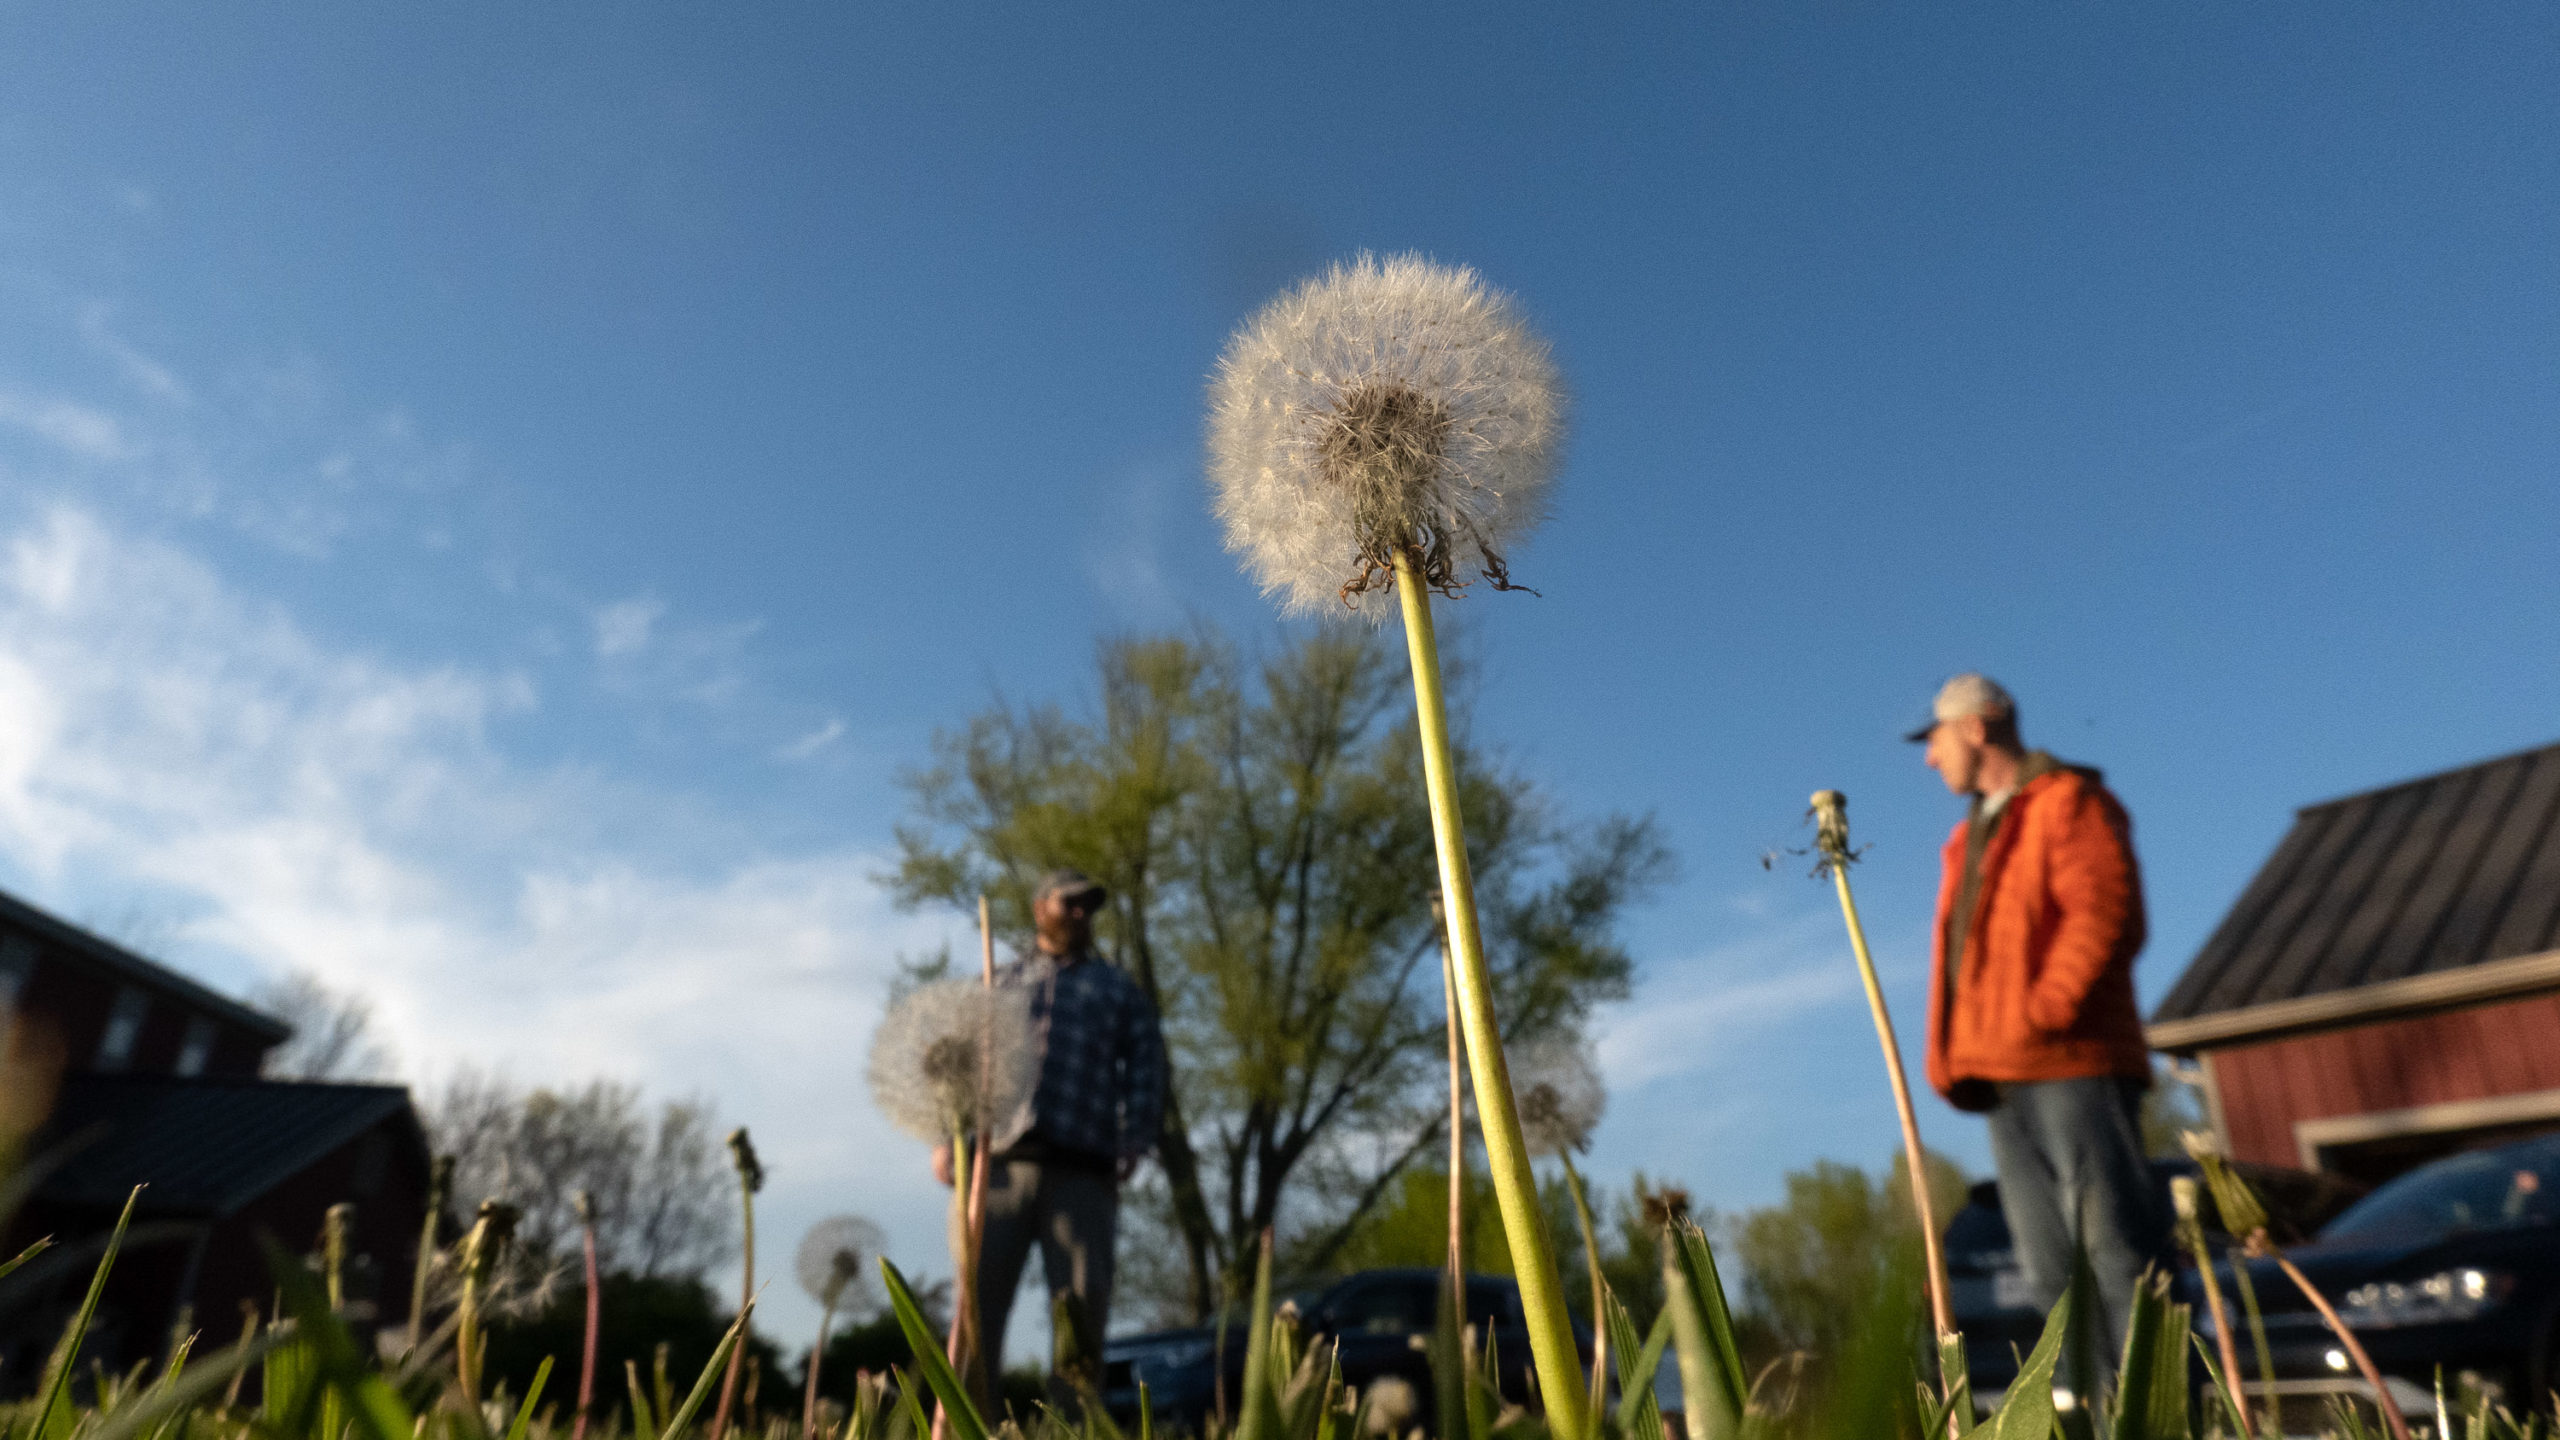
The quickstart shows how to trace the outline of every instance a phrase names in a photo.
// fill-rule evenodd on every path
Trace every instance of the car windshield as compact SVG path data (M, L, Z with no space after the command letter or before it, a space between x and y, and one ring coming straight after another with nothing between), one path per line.
M1334 1325L1346 1333L1406 1334L1427 1332L1432 1328L1436 1303L1435 1287L1428 1275L1416 1278L1383 1277L1366 1280L1331 1298L1328 1303Z
M2459 1232L2549 1223L2560 1210L2560 1134L2516 1145L2446 1157L2388 1182L2333 1219L2319 1234L2324 1242L2358 1244L2421 1244Z

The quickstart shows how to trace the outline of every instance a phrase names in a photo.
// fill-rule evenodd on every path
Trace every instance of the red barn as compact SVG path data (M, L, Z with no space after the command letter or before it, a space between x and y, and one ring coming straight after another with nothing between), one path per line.
M2560 1126L2560 744L2307 807L2154 1015L2147 1033L2154 1048L2199 1060L2212 1121L2235 1158L2377 1180L2441 1153Z
M406 1090L396 1085L311 1084L259 1078L263 1057L291 1034L290 1027L102 938L0 893L0 1039L52 1063L0 1073L0 1083L36 1089L49 1114L27 1147L40 1181L14 1218L0 1213L0 1257L50 1234L57 1248L0 1281L0 1385L30 1384L62 1324L81 1299L103 1238L136 1184L146 1185L84 1353L115 1369L165 1352L174 1335L201 1327L210 1343L237 1335L242 1304L265 1307L274 1291L258 1239L266 1233L296 1254L310 1248L331 1205L354 1203L349 1318L403 1317L427 1185L428 1149Z

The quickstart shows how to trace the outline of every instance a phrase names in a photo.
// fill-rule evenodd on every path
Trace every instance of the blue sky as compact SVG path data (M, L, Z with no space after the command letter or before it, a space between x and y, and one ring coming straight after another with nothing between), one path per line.
M1674 1175L1719 1207L1767 1201L1791 1165L1889 1154L1894 1127L1829 900L1792 862L1764 872L1817 786L1852 795L1863 901L1907 1029L1917 1029L1936 844L1958 809L1896 736L1948 672L1982 667L2020 693L2030 739L2105 768L2134 813L2155 916L2143 993L2162 992L2302 803L2559 737L2560 17L2543 5L1420 8L265 7L101 6L0 10L0 882L73 916L143 917L162 950L221 985L296 965L374 994L413 1077L501 1063L528 1080L619 1073L665 1093L705 1090L769 1138L780 1232L845 1207L874 1212L932 1270L936 1199L860 1095L860 1058L893 957L956 933L953 917L898 915L876 892L904 764L991 696L1077 697L1096 635L1206 620L1267 638L1272 614L1219 547L1198 478L1203 381L1228 330L1279 287L1363 247L1477 265L1551 335L1578 407L1556 518L1514 565L1545 597L1469 598L1457 613L1483 668L1478 730L1580 812L1654 811L1683 858L1681 880L1629 924L1643 979L1600 1036L1615 1092L1594 1169ZM1930 1140L1983 1169L1980 1126L1933 1105Z

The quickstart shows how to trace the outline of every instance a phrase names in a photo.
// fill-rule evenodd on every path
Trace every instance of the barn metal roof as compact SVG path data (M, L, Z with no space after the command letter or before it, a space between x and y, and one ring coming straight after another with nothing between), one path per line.
M60 1145L69 1153L37 1190L38 1199L68 1204L119 1207L136 1184L148 1185L136 1209L144 1214L228 1216L384 1120L399 1117L411 1136L418 1132L407 1089L398 1086L116 1075L66 1077L39 1151Z
M2560 944L2560 745L2553 745L2302 808L2292 828L2153 1015L2154 1041L2237 1037L2238 1012L2303 1022L2351 1019L2356 995L2404 998L2410 1006L2485 998L2491 972L2511 978L2508 990L2544 983L2540 958Z

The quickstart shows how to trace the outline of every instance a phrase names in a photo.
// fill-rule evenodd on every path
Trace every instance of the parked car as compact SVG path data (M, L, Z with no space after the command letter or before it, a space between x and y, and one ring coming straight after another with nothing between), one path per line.
M1950 1278L1950 1306L1964 1339L1969 1377L1978 1397L1989 1397L2004 1391L2017 1372L2020 1359L2038 1340L2045 1318L2027 1288L2000 1203L1996 1180L1972 1185L1967 1202L1943 1230L1943 1250ZM2267 1166L2242 1165L2238 1167L2266 1197L2280 1240L2301 1239L2355 1200L2360 1188L2326 1175ZM2150 1163L2163 1217L2169 1212L2168 1184L2172 1175L2194 1175L2197 1166L2183 1158L2154 1158ZM2206 1217L2208 1241L2218 1252L2231 1242L2215 1228L2208 1204ZM2186 1261L2183 1256L2163 1256L2172 1269Z
M1434 1411L1428 1349L1435 1322L1443 1271L1411 1268L1367 1270L1292 1297L1303 1334L1336 1340L1345 1386L1385 1402L1411 1406L1410 1424L1429 1428ZM1226 1324L1223 1340L1216 1325L1164 1330L1110 1340L1104 1347L1104 1400L1112 1415L1125 1423L1135 1421L1142 1381L1158 1423L1205 1433L1205 1420L1223 1402L1231 1414L1239 1396L1246 1342L1246 1327L1240 1316ZM1466 1282L1466 1317L1483 1344L1490 1337L1504 1395L1517 1399L1528 1395L1529 1343L1518 1291L1510 1277L1470 1275ZM1577 1343L1588 1362L1589 1335L1578 1330Z
M2288 1256L2336 1307L2403 1402L2430 1403L2438 1366L2451 1384L2466 1372L2516 1405L2545 1404L2560 1375L2560 1132L2439 1159L2390 1180L2329 1221L2310 1243L2288 1248ZM2280 1394L2360 1389L2348 1357L2295 1286L2269 1261L2251 1261L2248 1268L2264 1314ZM2198 1329L2212 1334L2196 1276L2184 1276L2181 1297L2195 1303ZM2244 1321L2233 1314L2243 1369L2256 1369Z

